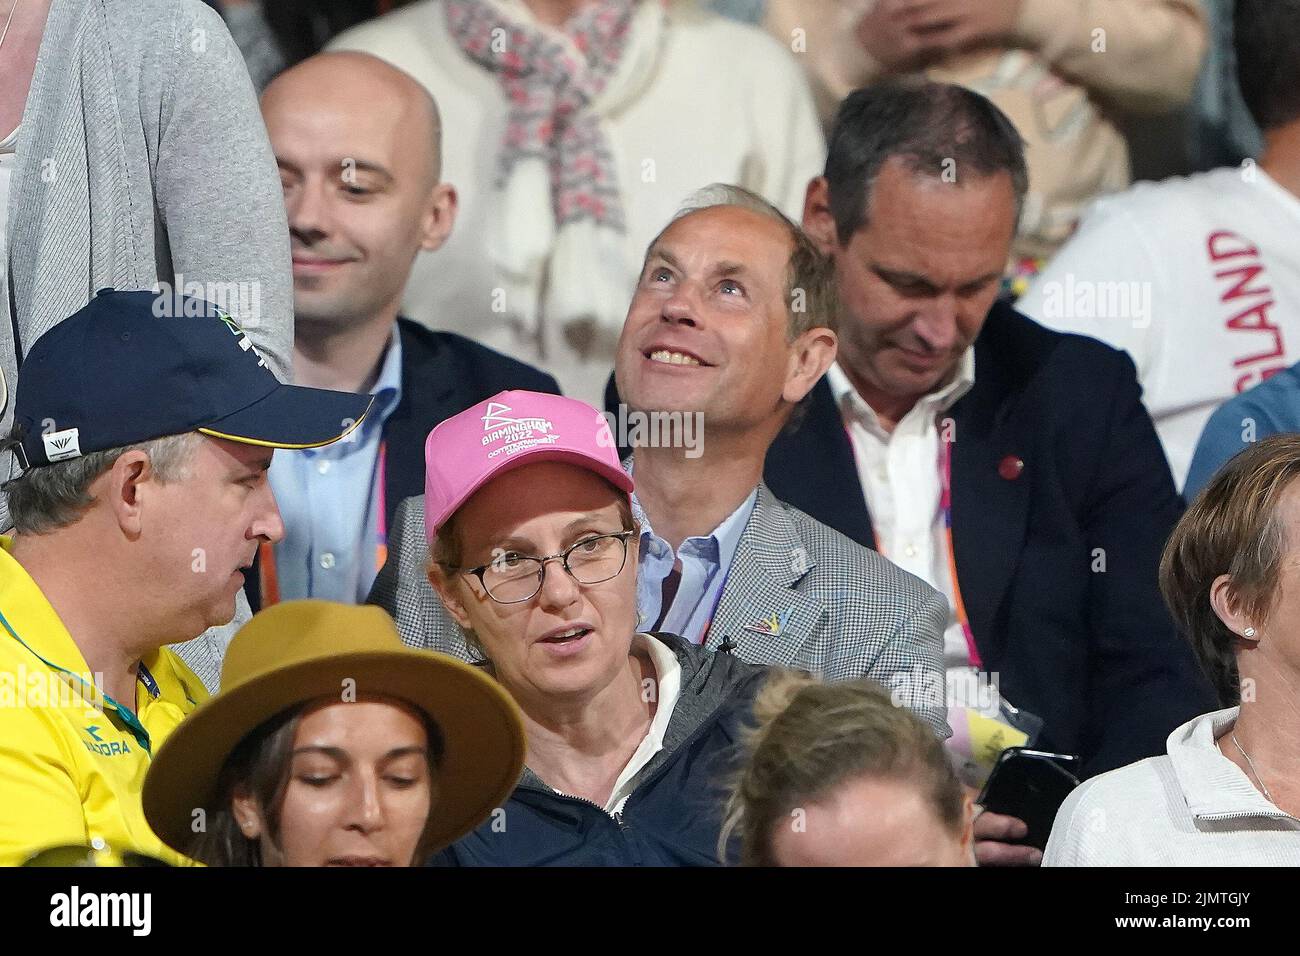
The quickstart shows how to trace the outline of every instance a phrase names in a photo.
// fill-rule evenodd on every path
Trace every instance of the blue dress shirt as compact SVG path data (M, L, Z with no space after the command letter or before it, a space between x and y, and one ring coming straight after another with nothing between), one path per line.
M641 526L639 549L638 597L639 627L643 630L652 629L662 610L663 583L679 559L682 566L681 579L670 608L658 630L678 635L697 644L705 637L705 629L714 613L741 536L756 502L756 489L707 537L696 536L685 539L675 553L666 540L656 535L638 500L633 496L633 512Z
M364 602L377 573L378 488L378 455L385 423L401 400L401 338L395 325L373 392L376 400L362 424L341 441L316 449L277 452L268 473L285 527L285 538L273 549L281 600L315 598L351 604Z

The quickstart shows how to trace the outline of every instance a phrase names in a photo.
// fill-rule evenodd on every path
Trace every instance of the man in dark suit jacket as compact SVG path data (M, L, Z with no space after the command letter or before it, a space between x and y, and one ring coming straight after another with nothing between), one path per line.
M387 448L384 489L385 527L394 528L396 509L405 498L424 494L424 441L433 427L447 418L504 390L515 389L560 394L554 377L454 333L434 331L406 318L397 318L397 331L401 344L401 399L383 424L382 435ZM260 563L251 570L244 588L254 613L262 606Z
M1027 185L1021 142L1007 118L982 96L953 86L883 84L854 93L843 103L831 140L826 174L808 185L803 228L835 262L841 306L839 360L811 393L803 420L776 440L767 457L765 477L774 494L866 546L874 547L947 593L951 609L946 643L949 672L994 675L1003 700L1042 719L1037 748L1079 754L1085 776L1163 752L1166 738L1180 723L1212 707L1211 691L1162 604L1156 581L1160 552L1182 508L1128 357L1094 340L1050 332L995 299ZM990 814L977 829L981 862L1037 862L1037 855L1001 842L1024 833L1016 820Z
M559 392L553 377L456 334L433 331L398 316L399 305L415 256L437 250L452 231L457 206L455 189L441 181L440 151L441 126L436 103L414 79L376 58L354 53L330 53L311 58L280 75L265 91L261 108L280 170L293 254L294 302L294 369L297 385L375 394L370 413L337 448L303 450L300 461L273 462L269 475L287 528L283 542L260 549L258 563L246 577L246 590L252 610L275 600L310 597L361 602L386 554L386 536L401 500L423 493L423 444L428 433L438 422L505 389ZM181 647L182 656L210 687L214 688L225 648L207 637Z

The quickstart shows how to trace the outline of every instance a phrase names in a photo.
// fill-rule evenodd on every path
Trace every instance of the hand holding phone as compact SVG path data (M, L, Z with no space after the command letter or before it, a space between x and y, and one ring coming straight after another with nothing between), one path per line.
M1044 849L1057 813L1067 796L1080 782L1070 769L1077 764L1078 757L1013 747L1001 753L978 801L985 811L1016 818L1024 822L1028 830L1027 834L1016 842Z

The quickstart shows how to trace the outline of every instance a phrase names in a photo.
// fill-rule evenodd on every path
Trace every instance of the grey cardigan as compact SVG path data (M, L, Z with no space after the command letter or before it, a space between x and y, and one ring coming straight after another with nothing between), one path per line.
M293 320L288 230L276 165L245 66L220 16L199 0L53 0L17 142L18 157L9 198L6 285L0 298L1 435L12 427L14 388L21 356L42 333L83 306L97 289L199 284L241 323L278 377L289 381ZM215 685L224 648L234 627L249 616L242 594L235 622L182 645L182 654L210 688ZM0 481L16 473L11 453L0 458ZM0 493L0 529L9 527L7 504Z
M8 269L0 334L0 367L8 386L1 428L6 434L12 422L12 396L20 357L42 333L84 305L99 287L148 288L159 282L199 283L207 290L240 290L222 303L245 328L277 375L287 381L292 341L292 292L287 222L275 162L245 66L220 16L199 0L53 0L20 128L9 203ZM1 476L11 474L12 461L0 463Z

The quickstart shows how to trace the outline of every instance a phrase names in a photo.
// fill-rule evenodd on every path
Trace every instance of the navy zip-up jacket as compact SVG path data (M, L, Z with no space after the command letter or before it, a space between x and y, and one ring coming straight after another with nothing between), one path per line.
M751 719L753 698L770 669L744 662L726 652L705 650L674 635L654 634L674 651L682 668L681 690L665 733L663 749L634 777L634 788L620 813L613 817L591 801L556 793L527 768L504 807L468 836L432 857L430 866L718 866L717 847L725 798L725 778L740 757L740 731Z

